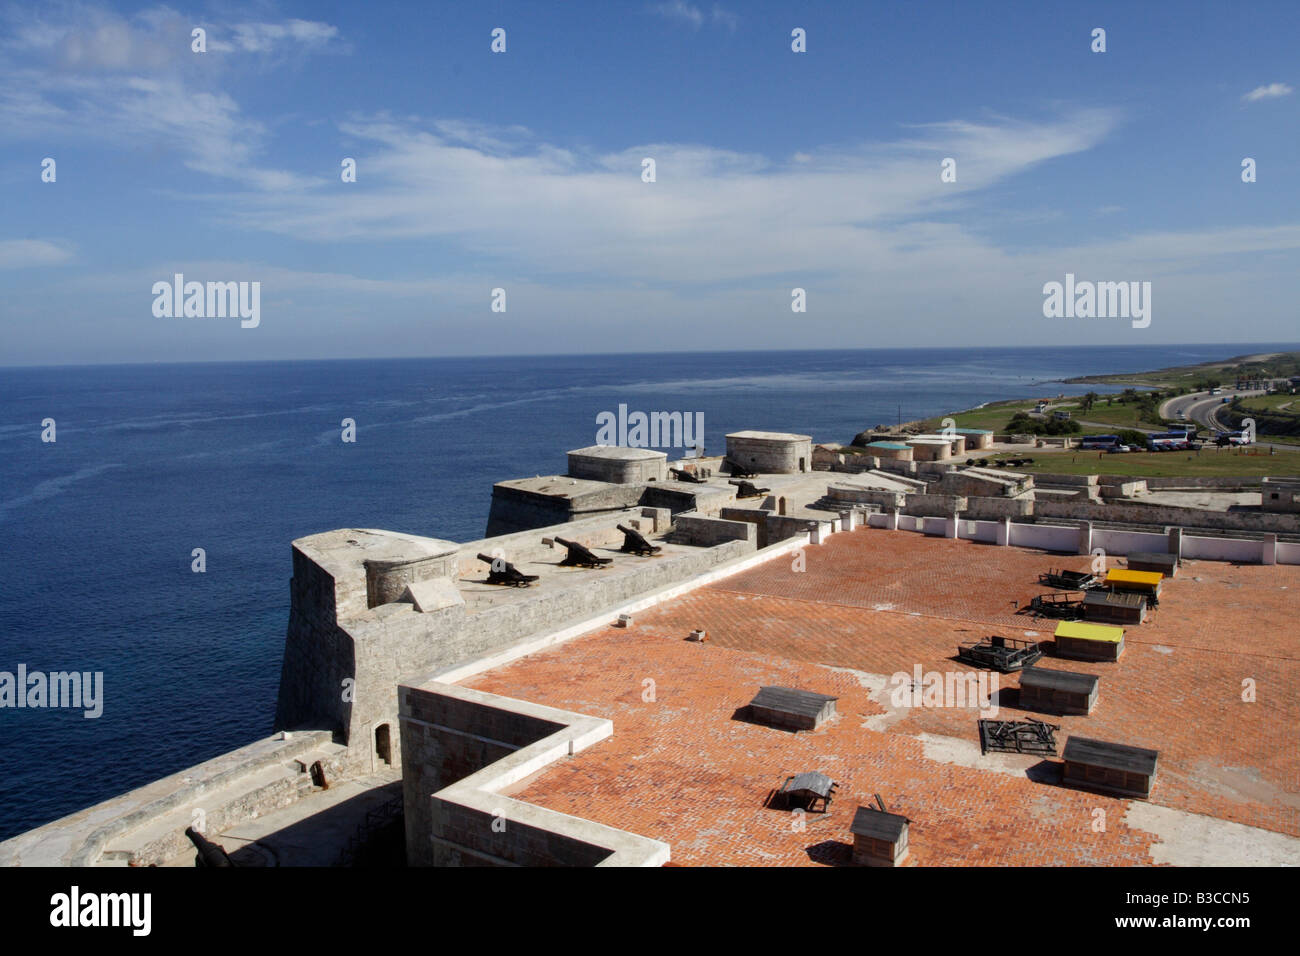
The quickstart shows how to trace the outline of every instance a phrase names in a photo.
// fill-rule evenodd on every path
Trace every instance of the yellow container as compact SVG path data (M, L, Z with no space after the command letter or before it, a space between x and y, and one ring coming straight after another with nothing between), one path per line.
M1164 575L1160 572L1136 571L1125 569L1112 569L1107 572L1105 583L1118 589L1158 594Z
M1122 642L1124 635L1124 628L1074 621L1061 621L1056 628L1055 636L1069 638L1109 642L1113 643Z

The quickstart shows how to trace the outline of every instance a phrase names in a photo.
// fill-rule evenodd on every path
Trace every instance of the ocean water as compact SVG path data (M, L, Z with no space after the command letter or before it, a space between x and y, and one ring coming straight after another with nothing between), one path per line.
M606 410L703 412L706 450L721 453L726 432L747 428L793 431L840 442L877 423L920 418L1003 398L1056 395L1064 377L1196 363L1283 345L1119 348L830 351L118 366L0 369L0 671L102 671L104 712L95 720L73 710L0 708L0 840L262 737L271 731L288 607L291 540L336 527L378 527L463 541L483 536L493 481L564 471L566 450L596 443L596 415ZM356 442L341 441L343 418L356 420ZM42 422L55 419L56 442L41 442ZM195 548L206 551L206 572L190 570Z

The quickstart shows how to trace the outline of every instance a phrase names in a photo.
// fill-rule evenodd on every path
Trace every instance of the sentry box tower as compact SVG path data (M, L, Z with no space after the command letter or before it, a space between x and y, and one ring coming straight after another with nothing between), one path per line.
M1066 743L1063 754L1064 766L1062 781L1069 786L1144 799L1148 798L1155 780L1158 751L1075 736L1071 736Z
M1053 713L1083 715L1089 714L1099 695L1099 679L1096 675L1031 667L1021 673L1019 705L1021 709Z
M854 838L852 859L855 864L878 867L894 867L902 865L909 855L908 838L908 829L910 821L907 817L885 811L881 808L869 805L858 808L850 828Z
M1124 650L1124 629L1112 626L1071 621L1061 621L1055 630L1055 651L1058 656L1083 660L1106 661L1117 661Z

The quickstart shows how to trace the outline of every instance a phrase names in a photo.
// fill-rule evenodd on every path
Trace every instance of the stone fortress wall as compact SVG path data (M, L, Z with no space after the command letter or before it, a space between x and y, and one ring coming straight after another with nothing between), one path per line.
M341 529L294 541L289 615L274 736L0 844L0 865L156 863L185 849L181 823L190 808L203 803L211 819L230 824L285 806L313 791L308 769L318 762L334 780L403 771L410 860L414 863L473 862L515 866L544 856L605 865L663 863L668 849L652 841L515 806L525 825L514 829L519 841L464 842L468 821L478 821L508 783L599 739L608 729L579 715L534 713L520 703L476 698L454 685L459 676L567 638L720 577L859 525L1079 553L1099 544L1112 553L1149 549L1161 541L1188 557L1300 564L1300 543L1278 540L1278 533L1300 533L1300 514L1201 510L1104 497L1107 490L1139 494L1138 483L1087 476L1026 475L931 462L813 452L808 436L745 432L728 437L728 457L675 462L703 483L668 478L666 457L636 449L582 449L570 455L570 473L502 482L494 486L487 538L464 544L376 529ZM598 570L560 569L557 535L611 555L622 541L620 523L654 539L664 550L653 558L618 554L610 567ZM539 586L520 590L489 586L483 554L544 574ZM759 471L760 496L742 500L727 474L727 460ZM1250 480L1148 479L1144 487L1250 488ZM1093 522L1142 524L1147 530L1094 529ZM1148 526L1169 526L1153 537Z

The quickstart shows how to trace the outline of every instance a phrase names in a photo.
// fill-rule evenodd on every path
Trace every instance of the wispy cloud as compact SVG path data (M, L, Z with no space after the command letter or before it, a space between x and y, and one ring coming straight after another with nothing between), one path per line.
M321 50L329 48L339 37L339 29L326 23L293 19L278 23L241 23L229 28L233 39L228 42L218 37L210 48L222 52L238 51L250 53L269 54L288 45L298 45L311 50Z
M667 143L638 145L615 153L581 152L545 143L526 131L447 122L417 123L384 115L357 118L342 125L342 132L355 141L360 180L355 187L329 182L292 192L258 188L219 196L222 212L240 226L305 240L380 241L440 239L470 258L513 261L513 268L532 275L582 274L654 283L732 282L804 269L844 275L864 259L950 240L934 224L990 187L1050 159L1091 148L1107 136L1117 117L1104 111L1084 111L1041 124L954 122L919 128L905 140L802 152L788 161L703 146ZM962 156L959 183L940 183L939 156ZM641 182L641 160L656 158L657 183Z
M724 26L733 32L739 25L739 17L735 14L722 8L721 6L714 4L711 11L711 16L714 22Z
M649 8L651 12L667 19L686 23L697 29L703 25L705 18L704 13L700 8L687 3L682 0L669 0L669 2L654 4Z
M1285 83L1277 82L1260 86L1243 95L1242 99L1247 102L1255 102L1260 100L1277 98L1285 96L1294 92L1293 88Z
M654 4L649 8L651 12L666 19L689 25L694 29L699 29L708 21L734 32L739 24L739 16L717 4L713 4L707 15L703 8L680 0L669 0L669 2Z
M12 240L0 240L0 269L13 269L55 265L59 265L71 260L73 253L64 245L46 240L28 239L14 239Z
M339 48L336 27L302 20L209 26L208 54L191 52L192 20L167 7L150 8L128 18L101 7L74 3L29 9L8 8L0 17L8 28L0 40L0 141L39 139L51 145L94 140L123 148L152 147L178 150L189 168L206 174L253 183L259 188L296 189L312 181L286 171L258 167L257 160L267 135L263 124L243 114L238 103L223 89L222 80L231 69L260 64L273 69L277 56Z

